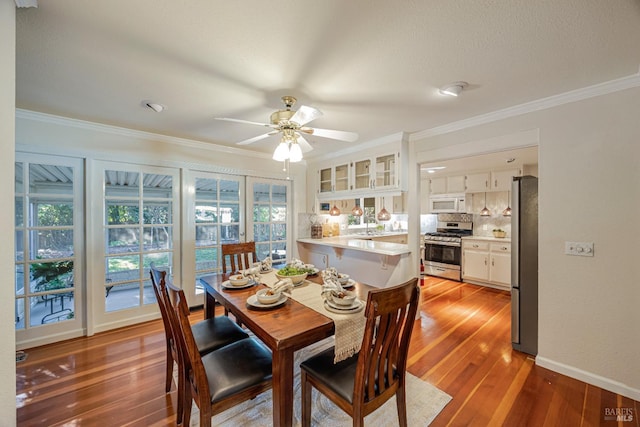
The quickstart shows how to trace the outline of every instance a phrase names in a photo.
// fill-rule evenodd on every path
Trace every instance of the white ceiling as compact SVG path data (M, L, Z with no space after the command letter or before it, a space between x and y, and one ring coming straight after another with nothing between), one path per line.
M17 107L31 110L235 147L234 143L266 132L263 127L216 121L213 117L229 117L267 123L271 112L282 107L280 96L295 95L300 103L318 108L325 114L310 125L359 133L358 144L402 131L416 132L560 93L638 73L640 62L640 0L566 0L545 2L525 0L444 1L426 0L385 1L377 0L256 0L234 1L204 0L112 0L108 1L64 0L40 0L38 8L17 9ZM344 148L347 143L308 136L315 150L305 155L307 159ZM469 81L469 86L457 99L438 96L437 88L457 80ZM271 153L278 142L275 135L245 148ZM168 106L160 115L141 105L148 100Z

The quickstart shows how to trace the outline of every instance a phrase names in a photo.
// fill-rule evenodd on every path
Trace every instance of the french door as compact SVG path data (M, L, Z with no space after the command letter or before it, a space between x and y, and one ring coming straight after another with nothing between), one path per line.
M85 284L84 280L83 165L82 160L55 156L44 156L16 153L15 176L15 320L17 348L26 348L84 335L85 322L84 299Z
M221 258L220 245L226 243L237 243L245 240L245 177L197 171L186 171L184 177L185 213L183 263L190 268L184 268L182 287L191 306L203 304L203 288L199 278L206 275L219 272L221 268Z
M275 264L287 261L287 247L292 244L290 228L292 222L289 216L292 211L291 196L291 182L287 180L279 180L247 177L247 196L248 200L247 213L247 240L255 240L257 256L261 260L270 255Z
M267 179L196 171L186 171L184 176L185 214L184 226L183 277L182 286L191 306L203 304L203 289L200 278L206 275L219 272L221 268L221 257L220 246L225 243L234 243L255 240L257 256L260 260L271 255L275 262L286 260L287 241L291 234L289 230L290 195L291 181Z
M90 303L93 323L91 332L97 332L142 321L156 317L158 309L149 274L149 267L153 263L160 269L167 270L171 276L180 277L180 174L178 169L97 161L92 164L91 186L93 190L91 207L88 211L89 233L88 250L92 284Z

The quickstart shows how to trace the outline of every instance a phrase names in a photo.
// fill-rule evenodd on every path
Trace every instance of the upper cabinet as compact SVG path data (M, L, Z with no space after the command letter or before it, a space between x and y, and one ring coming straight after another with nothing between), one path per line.
M334 200L338 198L349 198L369 196L373 196L383 193L399 193L406 190L408 171L407 163L408 143L404 134L397 134L371 143L368 148L357 153L331 160L324 161L314 167L316 188L314 192L319 200Z
M509 191L511 188L512 177L521 175L521 169L511 169L507 170L486 172L471 173L466 175L466 181L465 179L466 188L465 192L469 193L495 191Z
M439 194L465 193L465 175L454 175L456 176L451 176L435 178L430 179L430 194L434 195Z
M330 196L340 195L342 192L347 193L350 188L350 167L349 163L344 163L333 166L318 169L318 193Z
M354 174L353 183L354 181L354 190L378 190L399 189L398 168L400 153L396 152L357 160L352 163Z

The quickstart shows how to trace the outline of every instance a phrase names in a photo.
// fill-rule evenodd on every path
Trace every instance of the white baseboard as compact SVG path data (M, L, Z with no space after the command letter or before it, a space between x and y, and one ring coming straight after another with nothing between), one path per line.
M567 376L624 396L640 402L640 390L614 380L561 363L538 355L535 360L536 364L542 367Z

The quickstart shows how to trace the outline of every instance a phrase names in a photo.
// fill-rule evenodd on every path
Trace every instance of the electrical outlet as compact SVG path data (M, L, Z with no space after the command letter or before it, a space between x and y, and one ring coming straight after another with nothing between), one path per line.
M570 255L577 256L581 256L594 257L594 242L570 242L566 241L565 244L565 254Z

